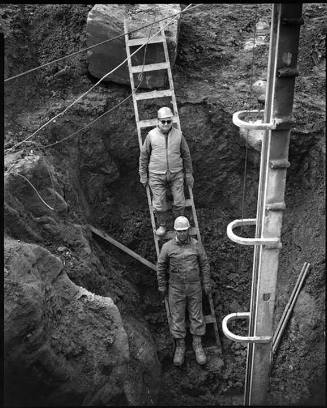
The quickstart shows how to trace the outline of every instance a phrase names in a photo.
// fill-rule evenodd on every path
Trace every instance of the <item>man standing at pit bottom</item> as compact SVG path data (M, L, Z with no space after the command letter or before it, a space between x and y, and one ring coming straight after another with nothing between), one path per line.
M157 271L158 289L162 296L166 296L167 292L170 312L171 316L170 331L176 343L176 347L173 360L174 365L179 366L183 365L185 354L185 338L186 334L185 321L185 312L187 307L190 321L190 331L193 336L193 348L195 352L197 363L201 365L206 364L206 356L202 347L201 338L205 333L206 327L202 307L202 298L201 279L202 281L206 295L211 292L210 279L210 268L206 253L202 245L195 239L189 235L190 224L186 217L181 216L176 218L174 225L176 236L172 239L163 245L157 263Z
M148 133L141 149L139 160L139 169L140 181L144 187L149 183L153 197L153 205L159 226L155 233L159 236L164 236L166 232L167 216L168 205L166 197L168 188L170 189L173 197L173 213L175 218L184 214L185 205L184 186L184 177L185 175L186 184L192 188L194 184L192 163L189 148L183 134L177 129L173 127L173 114L170 108L163 107L158 110L158 125Z

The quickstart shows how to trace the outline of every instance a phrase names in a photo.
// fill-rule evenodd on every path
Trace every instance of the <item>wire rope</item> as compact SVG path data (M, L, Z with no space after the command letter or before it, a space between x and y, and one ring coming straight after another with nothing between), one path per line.
M41 196L37 190L31 182L23 175L19 173L14 173L12 174L17 175L22 178L26 180L36 193L39 198L50 210L54 211L54 207L53 209L49 204L48 205L45 201Z
M110 109L102 114L94 120L92 121L83 128L78 130L72 134L60 140L50 144L44 146L36 143L35 144L43 148L46 148L51 147L71 138L79 133L84 131L101 118L107 114L111 112L117 108L133 96L133 92L125 98L120 102ZM147 47L145 47L142 70L139 75L139 81L140 81L138 85L135 89L135 91L140 87L142 83L144 78L143 77L145 61ZM152 27L149 32L149 34L148 39L149 39L151 32ZM156 23L154 22L153 21L152 26Z
M54 211L54 208L53 208L48 204L46 202L41 196L34 185L23 175L16 172L12 174L17 175L27 181L28 183L33 189L36 193L38 197L44 205L46 205L50 210ZM143 76L145 61L146 56L147 46L145 48L143 62L142 70L139 75L139 81L140 81L136 89L135 90L139 88L143 81ZM56 200L55 191L53 178L49 169L47 168L49 176L51 181L52 187L52 192L54 199L54 203ZM115 106L115 107L105 113L107 113L116 108L133 95L131 94L121 102ZM45 147L49 147L53 145L61 142L69 138L65 138L53 144L46 146L42 146ZM156 23L154 22L153 22L149 31L148 40L149 41L153 25ZM12 167L13 169L14 164L8 169L9 170L5 173L10 174L11 172ZM68 136L71 137L78 132L73 133L75 134ZM100 117L101 117L105 115L101 115ZM95 119L98 120L99 118ZM90 123L94 123L94 120L93 122Z
M32 134L23 140L17 143L13 146L7 150L7 152L13 150L20 145L24 143L37 134L41 130L60 116L61 116L69 109L86 95L107 77L114 72L119 68L125 63L126 63L128 58L125 58L122 62L109 72L105 74L102 78L89 88L89 90L82 94L64 109L63 111L56 115L44 124ZM155 33L151 38L149 38L147 42L143 44L129 56L131 57L141 50L144 46L148 44L148 42L161 32L161 29ZM174 17L162 28L164 28L171 24L176 17ZM192 3L183 10L178 14L185 12L191 7Z
M12 80L28 74L37 70L43 68L52 64L66 59L74 56L80 53L87 51L96 47L110 42L123 37L125 33L116 36L110 39L106 40L72 53L49 62L28 70L21 73L5 79L4 82L8 82ZM166 20L171 17L181 14L186 11L185 9L180 12L171 15L158 20L154 22L136 29L130 31L126 34L130 34L139 31L152 25L159 22ZM204 4L195 5L187 10L188 11L192 10L197 7Z

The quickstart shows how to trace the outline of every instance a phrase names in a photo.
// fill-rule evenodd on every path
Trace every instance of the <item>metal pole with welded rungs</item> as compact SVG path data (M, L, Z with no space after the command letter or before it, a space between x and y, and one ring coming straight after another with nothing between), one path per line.
M254 245L254 250L250 312L234 313L225 317L223 321L223 329L226 336L232 340L248 343L246 374L244 398L244 405L264 405L269 384L273 333L273 323L280 249L280 244L283 213L285 206L284 202L286 179L286 171L289 166L288 155L290 136L290 130L293 123L292 114L295 78L298 74L297 65L300 26L303 22L302 15L302 3L289 3L287 4L273 4L272 14L270 48L268 67L266 102L264 116L264 122L260 125L250 125L240 120L240 112L233 114L233 122L239 126L243 125L253 129L266 129L261 148L261 159L257 209L256 219L236 220L229 224L227 228L227 235L235 242L245 245ZM238 336L230 332L227 326L227 321L237 318L249 318L248 337ZM233 226L256 224L255 238L244 238L236 236L233 232Z
M276 128L268 131L268 143L269 147L267 167L264 205L262 209L262 216L263 220L261 238L281 237L282 220L285 207L284 200L287 168L289 167L288 155L294 93L295 78L298 74L297 65L300 26L302 22L302 4L273 4L273 19L276 23L276 61L271 61L275 66L275 73L272 106L272 119L276 124ZM251 312L254 323L254 336L273 336L273 322L280 248L263 245L259 247L259 254L258 258L259 270L256 288L256 299L255 310ZM253 351L247 363L247 368L250 373L245 395L245 405L257 405L264 404L269 383L272 346L272 342L267 343L252 343Z

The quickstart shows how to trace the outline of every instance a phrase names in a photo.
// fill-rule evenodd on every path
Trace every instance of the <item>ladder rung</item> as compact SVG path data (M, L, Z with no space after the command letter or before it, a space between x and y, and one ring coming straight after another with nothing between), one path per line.
M215 317L214 317L211 315L206 315L205 317L204 315L205 321L206 324L211 323L215 323L216 321Z
M186 199L185 202L185 207L191 207L192 205L192 199Z
M174 236L175 238L175 231L167 231L165 235L163 237L159 237L155 235L155 239L160 240L168 240L173 238ZM190 235L192 236L196 236L197 234L197 228L193 227L191 227L190 230Z
M137 94L134 96L136 100L154 99L156 98L167 97L171 97L173 93L172 90L168 89L170 90L153 91L149 92L144 92Z
M141 128L145 128L147 127L156 126L158 123L158 119L156 118L154 119L141 120L138 122L138 126ZM173 123L177 123L177 118L175 115L173 118Z
M160 70L169 68L169 63L167 62L161 62L163 63L158 63L142 65L134 66L131 67L131 71L132 73L136 73L143 72Z
M162 36L157 36L149 40L147 37L133 39L129 39L127 42L127 43L129 47L133 46L142 45L148 43L161 43L164 41Z
M191 207L192 205L192 200L190 199L186 199L185 202L185 207ZM168 205L168 209L171 209L172 207L172 205L170 201L166 204ZM151 212L152 211L154 211L154 209L152 205L150 207Z

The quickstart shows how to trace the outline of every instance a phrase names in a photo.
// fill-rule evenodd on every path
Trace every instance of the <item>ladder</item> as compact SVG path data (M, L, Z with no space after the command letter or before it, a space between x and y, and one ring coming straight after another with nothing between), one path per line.
M162 22L159 22L159 27L152 30L157 33L147 37L131 39L129 37L127 20L125 17L124 24L125 42L129 73L137 131L140 150L142 146L142 129L157 126L157 118L144 120L140 120L138 106L137 102L142 100L155 99L166 97L170 97L173 108L173 125L179 130L181 130L172 75L166 38ZM136 93L134 78L133 74L158 70L167 70L169 88L164 90L158 90ZM165 62L132 66L131 53L130 47L145 45L146 43L151 44L155 43L162 44L165 58ZM175 235L174 231L169 231L162 237L156 236L156 226L150 189L147 184L146 189L147 200L149 208L155 246L157 257L159 256L160 250L159 244L174 237ZM189 197L185 201L185 207L191 207L194 226L190 228L190 236L196 236L198 242L202 243L194 201L192 189L188 185L188 191ZM205 316L205 324L213 324L217 347L215 346L210 348L217 348L221 352L221 345L211 292L208 296L208 301L210 309L210 314ZM167 299L165 299L165 304L168 322L170 322L170 313Z

